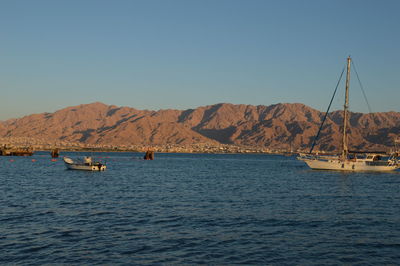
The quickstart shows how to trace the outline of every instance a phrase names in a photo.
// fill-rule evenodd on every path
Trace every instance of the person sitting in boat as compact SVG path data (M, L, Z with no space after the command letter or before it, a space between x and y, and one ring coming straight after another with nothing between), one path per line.
M86 165L91 165L92 161L91 157L89 157L85 156L84 159L85 166Z

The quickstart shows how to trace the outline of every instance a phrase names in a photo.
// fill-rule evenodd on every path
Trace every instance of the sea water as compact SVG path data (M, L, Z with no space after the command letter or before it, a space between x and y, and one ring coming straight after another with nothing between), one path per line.
M216 154L157 154L154 161L142 160L143 153L62 153L72 157L90 155L107 162L106 172L91 172L67 170L61 159L52 162L49 153L36 153L31 157L0 157L0 264L87 264L199 264L228 265L235 264L258 265L274 264L333 265L341 264L364 265L400 264L400 172L386 173L349 173L309 170L304 163L292 157L274 155Z

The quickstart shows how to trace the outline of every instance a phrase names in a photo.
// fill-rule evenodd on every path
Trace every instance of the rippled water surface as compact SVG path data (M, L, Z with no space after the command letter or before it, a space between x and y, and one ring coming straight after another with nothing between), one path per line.
M0 263L13 264L243 264L251 265L281 264L338 264L365 265L400 264L400 172L379 174L375 173L350 173L311 171L293 157L265 155L207 155L185 154L156 154L155 161L144 161L139 159L143 154L127 153L99 153L107 163L108 169L104 172L89 172L66 170L61 159L53 163L48 153L37 153L31 157L0 157ZM72 156L83 156L84 154L68 153Z

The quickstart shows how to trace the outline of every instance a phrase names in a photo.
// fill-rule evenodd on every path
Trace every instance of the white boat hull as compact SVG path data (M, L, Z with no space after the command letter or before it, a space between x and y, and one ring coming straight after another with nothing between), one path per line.
M106 170L106 166L105 164L97 163L78 163L74 162L71 158L65 157L64 156L64 161L67 168L67 169L74 170L93 171L102 171Z
M388 163L384 163L382 162L378 163L363 161L364 160L358 161L347 160L343 161L338 159L327 160L309 159L302 159L311 169L318 170L326 170L349 171L376 171L380 172L397 170L398 166L396 164L392 165Z
M106 166L104 165L91 165L73 164L66 164L66 167L71 170L76 170L93 171L102 171L106 170Z

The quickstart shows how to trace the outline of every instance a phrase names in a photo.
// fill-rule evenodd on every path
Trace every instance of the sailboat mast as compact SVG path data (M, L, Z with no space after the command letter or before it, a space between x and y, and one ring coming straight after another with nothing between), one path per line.
M348 152L348 147L347 130L348 118L349 98L349 93L350 73L351 60L350 56L347 59L347 72L346 79L345 98L344 110L343 123L343 130L342 149L342 157L344 160L347 156Z

